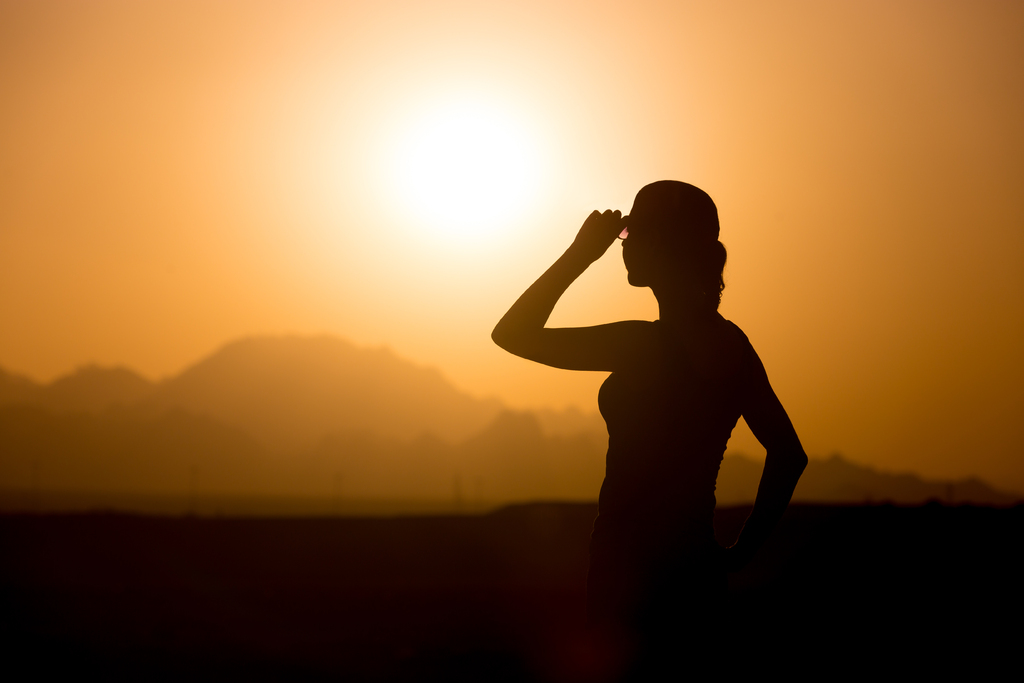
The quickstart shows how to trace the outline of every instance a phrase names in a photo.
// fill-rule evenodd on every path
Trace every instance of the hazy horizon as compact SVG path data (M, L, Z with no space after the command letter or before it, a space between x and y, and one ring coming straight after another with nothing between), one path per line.
M482 511L500 503L537 500L596 500L604 474L607 433L601 418L576 412L511 411L495 400L477 400L459 391L438 372L411 364L385 349L361 349L333 336L247 338L227 345L175 376L153 384L128 370L88 367L43 387L0 374L0 510L58 511L109 508L139 512L255 514L356 514L437 510ZM943 480L873 468L852 458L814 453L793 497L800 502L855 504L876 501L908 506L936 500L949 504L1014 505L1023 494L977 479ZM755 452L744 455L733 445L720 467L714 494L720 507L753 502L763 466Z
M517 413L493 398L473 397L451 383L439 370L407 362L387 347L360 348L337 336L248 336L221 346L176 374L153 381L124 366L84 366L19 397L18 384L0 383L0 438L8 452L0 478L0 489L29 492L6 500L5 505L31 504L43 468L51 506L127 505L149 510L146 496L154 476L179 494L164 492L163 512L195 502L192 492L182 499L180 491L194 486L196 473L202 471L208 506L230 504L233 491L254 515L282 509L267 502L283 495L294 503L290 515L320 511L325 499L332 515L340 505L354 514L385 510L371 501L406 501L394 511L420 510L419 503L450 499L450 477L474 483L468 502L457 492L454 508L536 498L595 499L603 472L605 428L599 414L545 409ZM980 481L977 474L956 481L871 465L869 459L847 454L811 452L811 464L797 489L795 501L822 503L878 501L912 504L931 499L1005 505L1021 495L1005 482ZM108 448L123 449L118 438L97 449L94 431L111 431L107 419L130 419L112 432L165 425L171 415L172 430L150 443L139 441L125 454L150 461L153 453L167 450L158 441L191 442L188 452L167 451L146 470L96 457ZM763 452L745 450L734 437L723 462L716 493L720 506L749 503L757 489ZM41 408L49 414L52 435L40 441L13 433L5 409ZM94 427L68 440L87 415ZM105 484L88 469L117 475ZM366 397L354 412L349 402L358 394ZM347 482L344 497L337 488L340 476ZM486 492L492 499L476 500Z

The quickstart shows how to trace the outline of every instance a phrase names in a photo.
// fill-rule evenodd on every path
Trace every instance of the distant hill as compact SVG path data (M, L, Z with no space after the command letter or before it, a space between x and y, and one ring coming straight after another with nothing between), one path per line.
M816 459L811 461L795 493L796 499L809 502L868 503L892 502L899 504L920 504L933 499L950 503L967 503L1001 505L1015 504L1021 500L1021 495L996 490L977 479L938 481L924 480L912 473L886 473L852 463L836 454L827 459Z
M811 458L794 493L794 500L803 502L856 504L889 502L897 504L914 505L936 500L948 503L969 503L985 505L1014 505L1023 499L1019 494L997 490L977 479L941 481L928 481L910 473L897 474L882 472L849 461L838 455L825 459ZM717 497L720 505L743 504L753 501L764 464L740 455L729 455L723 461L718 479Z
M209 417L242 430L273 451L286 452L311 447L329 433L352 430L368 430L389 438L407 439L428 432L448 441L459 441L482 430L502 408L499 400L479 400L456 389L437 370L421 367L397 357L388 348L362 349L334 336L313 337L263 337L244 339L229 344L175 376L156 384L125 368L84 367L45 386L0 369L0 406L31 405L59 413L76 412L100 413L119 406L147 417L175 409ZM587 420L580 414L569 410L563 414L570 423ZM546 419L558 428L560 414L547 410Z
M560 411L548 409L542 409L530 411L536 418L545 434L551 435L570 436L583 433L599 435L601 439L607 438L607 429L603 417L597 412L585 413L574 407L570 407Z
M504 411L485 430L460 445L466 472L483 480L483 494L500 499L595 499L603 480L607 437L605 432L583 431L572 434L547 434L543 428L541 419L532 413Z
M240 431L208 418L173 410L145 420L118 412L95 415L87 413L54 413L35 406L0 406L0 484L1 488L160 494L178 494L184 497L199 487L202 491L264 493L272 491L275 485L270 459L252 439Z
M449 441L461 440L480 430L502 409L498 400L479 400L457 390L437 370L420 367L399 358L386 348L361 349L335 337L269 337L245 339L230 344L162 384L139 405L149 413L174 407L212 417L244 430L272 450L285 451L311 447L329 433L350 430L365 430L391 438L408 439L427 432Z
M210 417L243 430L272 451L289 452L312 447L330 433L367 430L387 438L410 439L427 432L453 444L479 432L504 408L497 399L480 400L457 390L437 370L421 367L399 358L386 348L362 349L334 336L313 337L255 337L232 342L177 375L156 384L123 367L85 366L46 385L0 369L0 406L31 405L58 413L83 412L98 414L111 409L129 409L143 416L155 416L172 408ZM584 413L574 408L558 411L546 409L535 412L546 434L571 435L583 432L605 433L603 419L596 413Z
M544 432L537 417L529 412L503 411L481 432L456 445L449 445L435 438L425 436L406 442L383 439L367 432L338 433L327 438L306 458L307 466L320 472L321 481L340 476L346 494L363 497L430 497L434 498L497 501L544 499L595 500L604 472L605 439L602 434L580 433L571 436L549 435Z
M29 378L4 371L0 368L0 406L8 405L33 404L37 402L38 397L43 387Z
M87 365L46 385L39 384L30 379L0 370L0 406L11 405L32 405L56 412L81 412L98 413L118 406L123 407L136 404L154 391L156 385L129 369L121 367L105 368L94 365Z

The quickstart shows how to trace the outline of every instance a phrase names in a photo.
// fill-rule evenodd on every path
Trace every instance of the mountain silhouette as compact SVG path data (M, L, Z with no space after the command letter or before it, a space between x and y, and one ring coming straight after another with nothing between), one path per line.
M0 405L34 405L55 412L81 412L98 413L119 406L129 406L137 403L154 391L155 385L131 370L123 367L106 368L95 365L87 365L46 385L41 385L28 378L0 371Z
M607 435L602 432L579 432L570 436L545 433L540 419L531 412L502 411L485 430L460 445L463 466L468 474L481 478L485 494L501 499L595 499L604 475L604 457L607 446Z
M119 412L110 412L100 415L85 413L54 413L35 406L5 406L0 409L0 453L4 454L0 486L11 489L41 488L51 491L82 491L185 495L191 488L220 493L267 492L274 487L270 461L253 439L241 432L209 418L174 410L146 419Z
M39 401L39 397L44 388L29 378L8 372L0 368L0 406L11 405L34 405Z
M232 342L174 376L155 384L127 368L85 366L46 385L0 369L0 405L33 405L55 412L87 412L96 414L121 407L149 417L174 409L210 417L245 431L265 447L278 452L290 452L314 446L327 435L349 431L369 431L387 438L408 439L427 432L453 444L478 433L504 408L496 399L477 399L456 389L435 369L421 367L400 358L386 348L362 349L336 337L253 337ZM559 411L544 409L535 412L546 434L571 435L583 432L605 432L601 416L571 408Z
M409 439L427 431L449 441L458 441L482 429L502 408L497 400L478 400L455 389L437 370L419 367L401 359L385 348L363 350L333 336L313 337L269 337L244 339L230 344L171 379L162 382L140 405L146 412L158 412L173 407L212 417L241 429L272 450L285 451L311 447L329 433L353 430L369 431L392 438Z
M254 337L231 343L174 377L154 383L125 368L84 367L45 386L0 369L0 490L80 491L175 495L183 502L192 494L488 501L492 503L521 500L596 498L603 476L607 434L600 416L573 410L509 411L496 400L480 400L456 390L439 372L404 361L386 349L360 349L339 338ZM838 457L810 460L793 499L807 502L919 504L929 500L999 505L1015 504L1018 494L998 492L979 480L933 482L912 475L879 472ZM732 453L722 462L716 494L720 505L747 504L754 498L764 464Z
M1021 500L1019 495L995 490L976 478L957 480L935 481L924 480L912 473L886 473L852 463L835 453L829 459L812 459L794 494L795 499L810 502L857 503L873 503L888 502L907 505L919 504L932 500L938 500L948 503L968 503L998 505L1011 505Z
M836 453L827 459L811 458L794 492L793 501L809 503L853 504L890 503L905 505L916 505L935 500L953 504L964 503L987 505L1014 505L1022 499L1019 494L997 490L977 479L930 481L911 473L887 473L854 463ZM716 495L719 505L747 504L754 500L764 463L736 454L729 454L723 461L720 470Z
M310 473L317 472L309 481L340 478L347 495L367 497L464 499L468 501L555 499L589 500L595 498L604 474L605 437L598 433L581 433L571 436L549 435L542 430L539 419L533 413L506 411L500 412L484 430L454 446L426 433L408 442L384 438L367 431L339 433L328 436L309 454L296 457Z

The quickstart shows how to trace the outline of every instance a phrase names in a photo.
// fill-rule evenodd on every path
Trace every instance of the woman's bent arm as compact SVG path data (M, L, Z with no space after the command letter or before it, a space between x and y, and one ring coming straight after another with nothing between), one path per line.
M633 329L642 323L634 321L584 328L546 329L545 325L555 305L570 284L607 250L622 229L621 213L617 211L598 212L594 211L584 223L572 245L538 280L525 291L498 323L492 333L493 341L507 351L527 359L560 368L583 370L614 370L615 362L632 336Z
M737 571L747 564L756 552L764 543L783 515L792 497L794 489L807 461L803 448L781 452L769 450L753 507L735 544L726 550L726 570Z
M743 416L751 430L767 451L765 465L753 507L736 543L726 553L726 568L731 571L738 570L750 560L758 548L763 544L783 515L791 499L798 481L807 463L807 457L789 418L770 385L762 364L755 354L754 381Z

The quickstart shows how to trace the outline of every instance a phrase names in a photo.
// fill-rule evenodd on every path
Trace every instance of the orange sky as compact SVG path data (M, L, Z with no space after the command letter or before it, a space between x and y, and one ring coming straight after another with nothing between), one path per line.
M1024 328L1024 5L1015 2L515 3L110 2L0 2L0 366L46 381L85 362L128 365L153 378L176 372L228 340L249 334L335 333L363 345L387 344L405 358L440 367L457 385L477 395L496 395L515 406L576 405L593 410L602 376L535 367L492 346L488 331L515 298L567 245L593 208L628 208L637 188L659 178L683 179L707 190L719 205L729 262L722 312L748 332L810 454L841 451L855 461L937 477L980 475L997 485L1024 491ZM417 190L397 167L424 125L466 105L511 127L530 154L525 195L477 219L491 176L474 172L441 192L441 208L416 205ZM649 291L630 289L614 252L580 279L554 314L554 324L585 324L657 315ZM756 454L749 434L739 431L733 447Z

